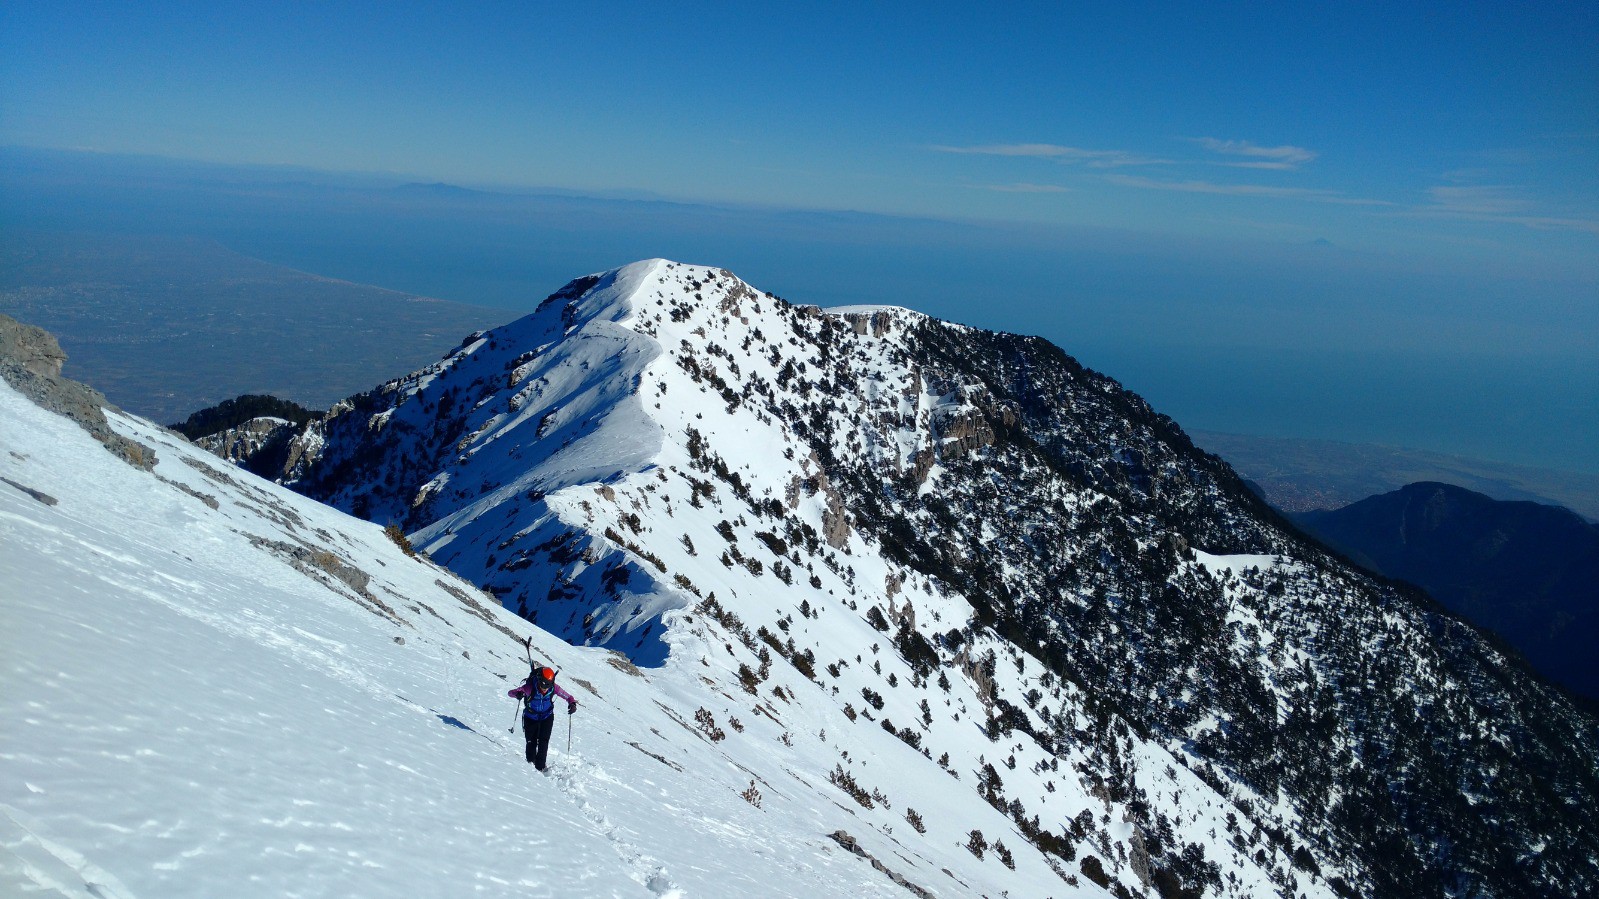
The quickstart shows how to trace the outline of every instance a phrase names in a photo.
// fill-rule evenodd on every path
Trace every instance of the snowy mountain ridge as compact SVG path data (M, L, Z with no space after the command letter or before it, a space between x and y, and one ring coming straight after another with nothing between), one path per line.
M1371 580L1301 536L1143 401L1041 340L959 326L893 306L826 311L779 300L718 269L654 259L572 281L520 321L474 336L438 364L350 399L307 428L284 480L302 492L375 521L401 525L436 560L496 595L510 609L572 642L612 647L646 668L672 663L684 633L711 647L709 676L761 697L777 671L797 672L804 681L775 687L783 697L804 696L806 683L852 727L889 731L943 771L978 773L961 783L1003 813L1049 864L1127 892L1252 894L1262 874L1283 894L1454 893L1463 883L1489 895L1535 895L1555 884L1578 891L1599 876L1599 836L1581 816L1547 811L1580 808L1599 795L1594 722L1467 627L1398 585ZM1187 766L1235 816L1212 836L1183 804L1154 799ZM1104 803L1099 817L1061 795L1064 760L1073 759L1078 794ZM983 728L986 745L968 746L944 722ZM977 702L954 703L963 681Z
M501 767L480 769L449 740L491 737L492 676L516 675L508 635L530 633L585 703L576 723L589 729L555 779L580 816L534 782L523 795L622 860L619 866L471 859L527 892L837 895L1578 895L1599 882L1599 839L1583 813L1599 796L1594 722L1468 629L1395 586L1366 579L1284 526L1226 469L1140 400L1043 341L954 325L899 308L818 309L779 301L719 269L652 260L572 281L517 323L473 335L441 362L341 402L290 440L279 478L306 495L374 522L362 525L296 497L294 518L256 497L249 550L317 589L283 599L269 653L323 640L368 645L317 613L315 628L286 624L336 593L365 629L452 647L433 661L375 641L425 715L383 750L421 778L384 783L439 796L450 785L426 777L447 749L459 770L526 780L517 745L477 746ZM173 503L190 509L202 493L236 516L221 490L171 473L228 469L135 419L114 420L154 448ZM19 539L45 628L77 529L53 524L67 537ZM20 792L3 802L68 832L67 846L93 844L90 804ZM116 558L167 560L157 549L239 526L216 522L177 535L141 514ZM418 548L537 627L518 621L380 538L386 524L401 526ZM523 834L498 805L469 811L442 802L453 834L488 826ZM44 492L71 472L40 469L34 446L6 477ZM347 601L361 574L403 625ZM330 861L330 882L363 893L360 866ZM321 706L313 695L282 706L280 720L316 720ZM239 853L268 832L219 817ZM76 797L40 754L32 785ZM464 866L429 875L440 896L463 891ZM329 770L349 770L349 755L328 741L311 754ZM170 894L182 878L147 873L143 852L129 868ZM7 493L21 520L48 514ZM284 495L233 472L247 494ZM345 797L379 816L395 814L379 800ZM78 488L74 505L121 501ZM141 609L153 590L114 596ZM480 661L463 675L455 648Z
M109 425L150 452L148 472L111 455L89 433L0 383L0 583L8 636L0 703L9 725L0 737L0 894L74 897L351 895L686 896L811 895L1103 895L1090 883L1073 888L1018 844L1012 869L997 858L1007 820L968 793L920 796L914 779L898 767L912 751L882 732L844 744L821 733L849 731L845 716L790 699L766 698L752 709L700 673L713 650L690 631L674 636L677 664L643 672L610 650L573 647L502 610L468 583L395 545L379 528L245 474L153 424L109 410ZM503 693L526 673L522 637L580 701L570 752L558 731L549 779L522 762L521 735L505 732L517 708ZM841 751L872 767L874 800L829 783ZM982 857L960 849L968 825L985 827L996 844ZM775 672L770 683L803 691L799 676ZM916 794L925 835L907 820Z
M0 384L5 453L0 453L0 563L6 619L25 640L8 649L0 709L20 725L0 741L9 776L1 798L0 890L68 896L433 895L1102 895L1119 862L1066 866L1076 840L1047 857L1033 849L1004 810L963 784L1051 772L1036 751L1021 758L1038 769L977 761L990 744L976 724L994 683L1013 690L1020 669L976 674L984 689L953 669L935 730L949 754L937 768L874 713L916 714L863 688L859 712L842 710L798 669L766 649L748 654L760 690L746 693L723 638L747 631L727 609L679 614L666 665L642 670L611 650L575 648L506 612L425 558L410 558L376 526L258 480L154 425L108 409L110 427L144 451L148 472L106 452L89 433ZM552 778L539 778L521 760L520 736L499 730L514 707L502 694L526 666L516 640L524 635L582 702L572 752L557 738ZM816 629L816 645L860 648L853 668L877 664L890 680L914 675L873 626L819 602L796 634ZM1180 766L1156 780L1194 803L1181 834L1191 839L1222 824L1225 807ZM1048 792L1085 822L1101 804L1068 775ZM1124 822L1105 817L1102 852L1141 846ZM1245 864L1237 884L1263 888L1266 874ZM961 656L975 658L998 641L978 636ZM946 611L962 618L970 609L951 600ZM118 690L109 707L101 684Z

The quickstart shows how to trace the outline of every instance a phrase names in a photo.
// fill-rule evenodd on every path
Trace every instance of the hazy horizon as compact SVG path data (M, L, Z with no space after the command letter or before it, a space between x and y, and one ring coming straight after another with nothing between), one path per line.
M517 311L572 277L656 255L726 267L765 289L812 304L892 302L975 326L1043 335L1192 428L1384 443L1578 471L1599 472L1599 4L1224 6L1209 4L814 4L794 8L618 2L603 9L540 4L225 6L168 0L118 7L24 0L0 6L0 186L4 226L204 236L250 256L335 278Z
M0 213L9 231L23 228L185 235L212 238L241 253L316 274L520 313L571 278L653 255L718 265L790 300L814 304L894 303L974 326L1042 335L1085 363L1121 381L1186 428L1403 446L1556 469L1599 472L1599 380L1590 338L1599 328L1578 284L1516 299L1528 281L1471 274L1450 278L1407 270L1404 261L1329 246L1149 237L1116 231L932 220L878 215L527 193L470 192L400 180L185 163L179 160L9 149L0 151ZM1463 320L1429 317L1417 310L1428 294L1477 311ZM1509 316L1542 301L1546 326Z

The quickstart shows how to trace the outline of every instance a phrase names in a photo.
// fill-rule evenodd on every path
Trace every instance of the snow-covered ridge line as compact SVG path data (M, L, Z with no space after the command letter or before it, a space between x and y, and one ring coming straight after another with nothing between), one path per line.
M161 460L152 478L120 464L79 433L0 387L0 416L18 436L0 462L8 479L45 487L60 503L47 508L16 491L0 495L6 581L25 590L6 597L7 617L31 637L6 670L1 710L26 725L3 739L16 778L0 793L7 847L0 855L0 887L122 899L146 895L274 895L312 889L354 894L456 894L464 884L548 895L601 889L617 895L903 895L899 882L938 892L1104 895L1087 881L1074 890L1032 855L1004 817L965 791L923 792L902 740L799 698L814 688L790 669L765 675L777 694L752 715L699 674L715 650L692 620L677 636L681 665L646 676L603 651L574 649L472 597L472 589L422 560L410 559L376 528L223 467L154 425L118 416L117 429L158 449ZM502 732L505 679L523 668L513 638L526 635L582 700L576 754L557 744L553 779L530 779L515 738ZM861 805L829 782L841 753L859 778ZM839 850L831 833L887 864L885 874ZM80 683L121 685L111 716L101 694L81 695ZM973 824L992 840L986 857L961 849ZM962 706L983 701L963 684L957 695Z
M950 326L919 314L878 309L836 315L774 299L723 270L658 260L572 281L525 319L475 337L443 363L359 397L306 435L321 447L296 486L369 519L403 525L426 551L527 619L572 642L615 648L652 676L688 668L717 696L701 729L735 742L752 717L783 724L786 741L841 760L827 776L908 853L918 844L885 814L901 772L946 789L913 805L969 817L972 798L1002 820L964 828L960 852L992 861L997 831L1018 871L1038 864L1087 889L1293 895L1438 893L1461 881L1580 886L1597 847L1574 816L1555 824L1525 796L1558 795L1574 809L1599 798L1592 723L1465 628L1393 585L1371 581L1281 525L1233 473L1140 399L1040 339ZM1463 806L1448 771L1492 771ZM1492 873L1509 838L1536 869Z

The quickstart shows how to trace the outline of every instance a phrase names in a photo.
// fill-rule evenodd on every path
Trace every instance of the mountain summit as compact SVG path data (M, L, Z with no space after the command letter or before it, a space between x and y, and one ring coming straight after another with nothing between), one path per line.
M1599 800L1599 740L1593 719L1469 627L1407 587L1357 571L1290 528L1165 416L1041 339L977 330L888 305L829 310L783 302L718 269L652 260L572 281L523 319L470 337L438 363L338 403L282 442L267 432L217 447L252 465L250 445L284 454L276 478L321 503L291 496L139 420L108 414L109 427L153 449L146 471L115 460L80 430L0 389L8 443L0 500L8 615L25 622L28 677L6 675L5 710L28 727L0 747L22 774L2 798L19 862L0 856L1 884L15 871L72 868L85 884L106 884L73 848L107 843L93 863L162 895L184 881L174 870L221 872L249 860L258 882L360 893L391 882L627 895L1203 896L1586 895L1599 890L1599 837L1587 811ZM491 736L525 636L582 700L581 741L552 751L555 782L527 781L520 750ZM180 828L143 807L230 781L170 707L225 722L224 745L258 755L272 789L248 802L210 803ZM94 684L123 669L147 672L113 734L61 671L86 671ZM134 792L100 810L105 791L72 774L100 758ZM546 815L572 833L573 856L529 836L528 819ZM313 728L344 716L358 745ZM265 679L246 703L233 677L248 670ZM96 625L114 617L139 631L132 644ZM322 809L306 782L325 783L338 802ZM611 845L623 873L596 866ZM277 852L279 821L295 836Z
M947 771L985 771L973 786L1041 850L1093 838L1094 819L1056 793L1063 758L1077 758L1077 781L1134 843L1105 832L1098 863L1127 889L1221 889L1259 868L1285 893L1442 894L1469 884L1490 895L1527 895L1599 885L1599 836L1580 810L1599 797L1595 725L1563 696L1412 590L1350 568L1275 516L1223 462L1197 449L1171 420L1042 339L977 330L888 305L827 310L784 302L723 270L654 259L572 281L518 322L472 336L439 363L344 401L294 439L284 483L373 522L400 524L429 556L499 597L508 608L574 643L612 647L646 668L702 652L710 675L760 696L773 665L792 665L830 707L877 723ZM1156 801L1173 769L1192 770L1230 813L1215 837L1187 801ZM950 723L982 728L991 743L962 759ZM958 674L980 700L953 707L944 684Z

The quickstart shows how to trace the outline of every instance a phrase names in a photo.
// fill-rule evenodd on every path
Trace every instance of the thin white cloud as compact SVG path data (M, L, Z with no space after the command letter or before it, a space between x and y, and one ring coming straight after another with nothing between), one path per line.
M1312 201L1344 205L1389 206L1393 204L1386 201L1349 197L1338 192L1329 190L1252 184L1219 184L1212 182L1195 180L1183 181L1166 181L1137 176L1107 175L1104 180L1115 185L1143 189L1235 196L1245 196Z
M1512 187L1501 185L1456 185L1433 186L1428 193L1431 202L1411 210L1409 214L1425 217L1517 225L1538 230L1571 230L1599 234L1599 220L1541 214L1534 203L1522 196Z
M1180 164L1184 161L1126 150L1108 149L1095 149L1048 143L1015 143L963 146L937 145L932 147L935 151L958 154L1047 159L1064 164L1081 165L1092 168L1116 168L1123 167ZM1226 140L1204 137L1187 139L1216 154L1236 158L1225 161L1206 160L1207 164L1263 170L1293 170L1318 157L1315 152L1301 147L1286 145L1270 147L1239 140Z
M1505 223L1520 225L1537 230L1573 230L1599 235L1599 220L1545 216L1507 216L1496 219Z
M1100 176L1104 183L1136 189L1228 196L1253 197L1340 205L1387 208L1393 216L1501 223L1542 230L1567 230L1599 234L1599 218L1551 214L1509 187L1474 183L1487 175L1487 170L1465 168L1442 175L1445 183L1427 190L1428 201L1418 205L1352 196L1336 190L1265 184L1163 179L1111 172ZM1048 143L1025 143L960 146L937 145L930 148L945 153L1049 160L1060 164L1105 169L1139 166L1205 165L1263 171L1294 171L1319 157L1315 151L1294 145L1262 146L1248 141L1201 137L1183 139L1219 157L1181 160L1156 157L1125 150L1103 150ZM1053 183L972 184L978 189L1010 193L1064 193L1073 189Z
M982 189L991 191L1013 193L1055 193L1072 192L1072 188L1059 185L1023 182L1008 184L977 185Z
M1043 158L1069 164L1078 164L1102 168L1129 166L1169 164L1170 160L1152 157L1121 150L1098 150L1044 143L1023 143L1019 144L997 144L960 147L939 145L932 148L937 151L948 153L1013 157Z
M1223 140L1207 137L1189 139L1194 143L1220 155L1246 157L1247 161L1223 163L1234 167L1286 170L1294 169L1315 159L1318 154L1306 148L1289 145L1271 146L1260 146L1244 140Z
M1515 194L1511 188L1505 186L1475 185L1435 186L1428 191L1431 202L1430 207L1441 211L1458 212L1464 214L1499 215L1521 213L1531 208L1531 203Z
M1253 161L1251 162L1217 162L1212 164L1236 168L1264 170L1295 170L1300 166L1296 163L1261 161Z

